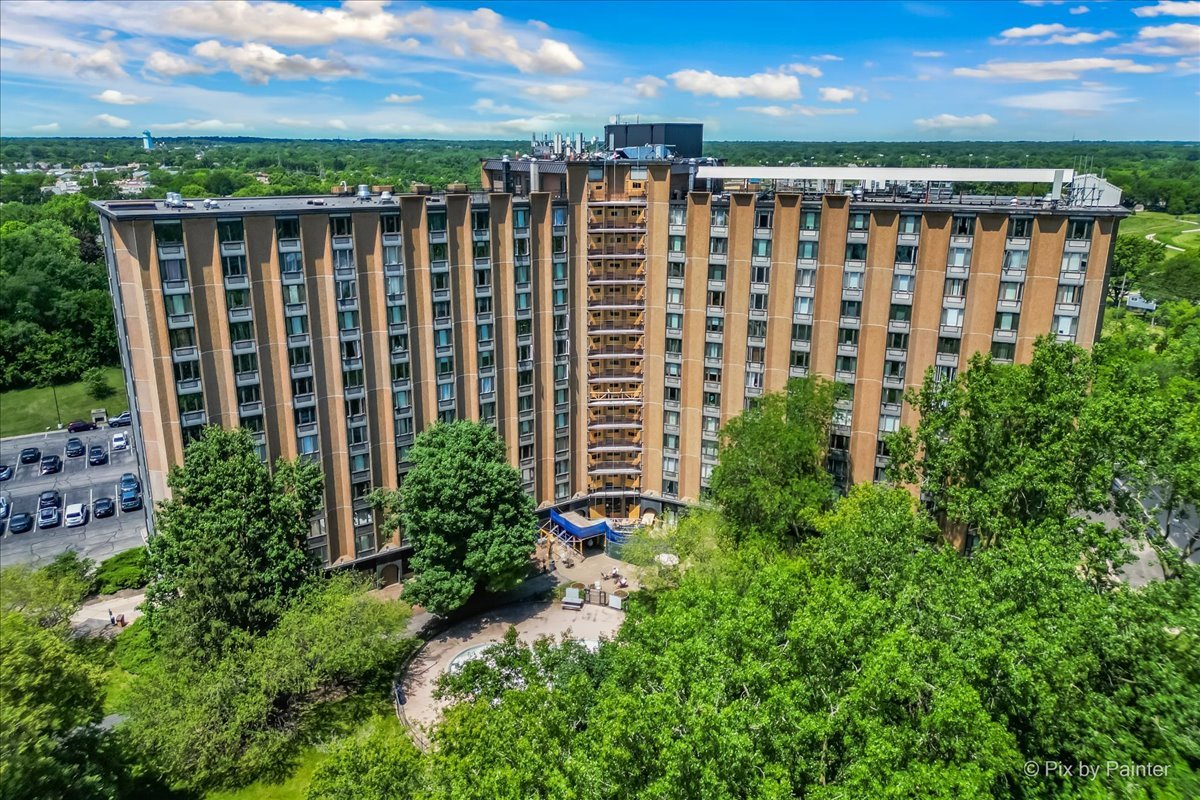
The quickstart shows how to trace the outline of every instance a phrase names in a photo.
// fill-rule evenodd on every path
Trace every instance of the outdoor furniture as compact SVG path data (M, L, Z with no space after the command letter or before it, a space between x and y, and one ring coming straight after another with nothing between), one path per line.
M582 590L575 588L567 588L562 602L562 607L577 610L581 609L584 603Z

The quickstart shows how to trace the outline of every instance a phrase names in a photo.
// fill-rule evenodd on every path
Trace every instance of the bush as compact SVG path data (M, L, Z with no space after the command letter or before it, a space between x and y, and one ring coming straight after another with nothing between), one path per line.
M93 578L93 592L97 594L111 594L122 589L133 589L145 587L150 582L146 570L146 547L137 547L111 557L101 563Z
M108 383L105 372L103 369L97 367L89 369L84 373L83 378L91 397L96 400L101 401L110 397L115 393L115 389Z
M115 664L128 673L139 674L156 659L156 655L151 638L151 632L140 618L121 631L115 639L115 644L112 656Z

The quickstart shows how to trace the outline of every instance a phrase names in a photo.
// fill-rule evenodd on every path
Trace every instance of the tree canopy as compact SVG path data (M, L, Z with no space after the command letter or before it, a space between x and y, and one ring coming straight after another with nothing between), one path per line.
M719 459L710 482L710 494L735 529L746 534L760 534L778 543L810 531L816 515L830 503L834 492L832 478L825 466L835 401L834 384L819 378L791 379L783 392L766 394L745 412L729 421L722 430Z
M393 500L385 493L376 495L377 502L394 510L389 523L401 525L404 537L413 547L411 565L416 577L405 586L405 597L439 614L458 608L479 589L498 592L515 587L524 577L536 539L536 524L532 499L523 490L519 472L508 463L503 443L489 425L466 421L433 424L418 435L408 455L412 465Z
M272 472L260 460L249 431L211 426L185 449L184 463L173 468L167 478L173 496L159 505L156 514L156 535L148 542L147 567L154 578L147 591L147 620L157 634L174 636L184 651L215 658L240 635L261 635L277 621L290 599L314 579L319 566L305 548L311 520L321 504L322 478L318 465L301 461L279 461Z

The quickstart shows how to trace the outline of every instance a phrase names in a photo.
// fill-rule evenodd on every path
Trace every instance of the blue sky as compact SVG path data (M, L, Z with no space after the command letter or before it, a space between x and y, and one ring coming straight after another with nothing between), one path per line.
M134 135L147 127L160 136L198 134L316 137L524 138L533 130L597 132L610 116L704 122L708 139L1200 139L1200 0L964 2L595 2L413 3L370 0L336 3L157 0L153 2L5 2L0 5L0 133L7 135Z

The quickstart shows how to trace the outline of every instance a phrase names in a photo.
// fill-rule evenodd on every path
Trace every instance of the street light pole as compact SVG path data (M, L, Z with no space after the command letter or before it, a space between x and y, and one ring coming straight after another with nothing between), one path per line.
M51 386L56 412L57 428L62 429L61 414L57 398L56 387L52 382Z

